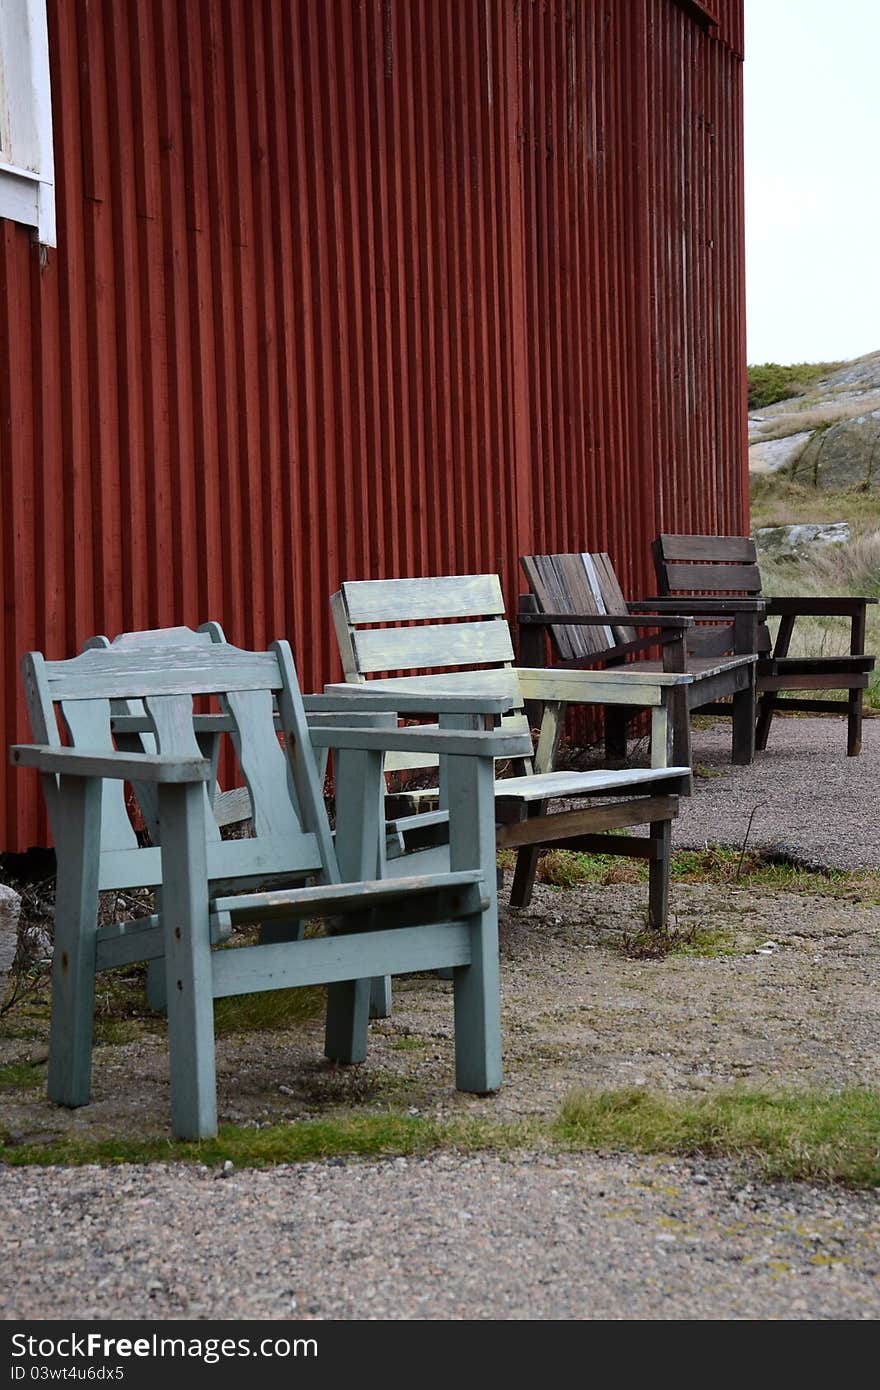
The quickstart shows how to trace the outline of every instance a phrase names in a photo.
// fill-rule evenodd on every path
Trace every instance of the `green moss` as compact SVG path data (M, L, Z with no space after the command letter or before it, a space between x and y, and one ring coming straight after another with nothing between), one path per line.
M0 1066L0 1092L37 1089L45 1083L45 1063L26 1060L17 1062L11 1062Z

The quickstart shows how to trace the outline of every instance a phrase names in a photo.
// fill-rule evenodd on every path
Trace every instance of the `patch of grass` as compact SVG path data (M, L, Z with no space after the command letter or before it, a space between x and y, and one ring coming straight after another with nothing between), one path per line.
M558 1141L574 1149L656 1153L747 1160L764 1178L846 1183L855 1187L880 1185L880 1094L857 1088L836 1093L773 1093L733 1091L699 1098L664 1095L635 1088L617 1091L573 1094L565 1101L555 1133Z
M426 1047L427 1043L426 1039L419 1037L407 1035L403 1035L390 1038L388 1044L391 1050L398 1051L413 1051L422 1050Z
M865 870L853 871L814 869L794 863L785 856L766 851L747 850L744 855L740 849L707 844L700 849L676 851L672 856L670 873L672 882L695 884L738 884L745 887L827 896L855 901L880 902L880 871ZM588 883L606 885L617 882L640 882L648 880L648 868L646 862L603 855L580 854L569 851L550 851L539 860L538 878L552 887L569 888ZM547 870L541 867L549 860Z
M29 1061L28 1060L0 1065L0 1092L36 1089L42 1087L45 1082L45 1063Z
M707 1097L672 1096L635 1088L614 1091L574 1093L566 1100L556 1120L499 1121L483 1116L460 1116L444 1120L392 1110L374 1114L343 1113L332 1117L264 1127L225 1125L217 1138L197 1143L159 1138L93 1139L83 1135L20 1145L0 1144L0 1161L12 1166L140 1163L180 1161L219 1166L228 1160L241 1168L338 1158L376 1159L427 1154L436 1151L508 1153L527 1149L651 1153L738 1160L763 1178L845 1183L857 1188L880 1185L880 1094L856 1089L834 1094L729 1091Z
M69 1137L44 1144L0 1145L0 1161L13 1166L142 1163L160 1161L197 1162L212 1166L229 1160L241 1167L260 1167L338 1157L377 1158L423 1154L443 1148L465 1152L523 1147L540 1137L536 1126L524 1123L505 1124L481 1117L466 1117L444 1120L387 1110L378 1114L344 1114L327 1119L298 1121L259 1128L237 1125L223 1125L217 1138L193 1143L160 1138L95 1140L85 1136Z
M752 364L747 368L748 382L748 410L756 410L782 400L805 394L828 374L842 366L842 362L804 363L786 365L775 363Z
M226 997L215 1000L214 1007L215 1034L219 1037L294 1028L323 1014L326 995L325 989L320 985Z
M617 948L627 957L633 959L661 959L671 956L710 958L735 955L738 950L733 932L727 929L703 927L696 924L690 927L663 929L652 927L646 927L636 933L624 933Z

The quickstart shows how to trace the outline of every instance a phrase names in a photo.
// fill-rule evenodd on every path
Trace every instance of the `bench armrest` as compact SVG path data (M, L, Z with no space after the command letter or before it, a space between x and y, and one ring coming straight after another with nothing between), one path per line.
M643 672L637 665L607 670L580 670L572 668L515 668L524 700L584 704L621 704L639 706L660 706L666 702L670 687L692 683L694 678L691 673Z
M753 613L763 617L768 600L760 599L732 598L664 598L658 597L632 602L629 607L638 612L656 612L663 615L716 616L728 616L740 613Z
M328 727L310 730L312 745L317 748L364 751L428 753L457 756L466 755L508 759L530 757L532 752L531 736L526 732L445 730L432 728L376 729Z
M368 686L351 683L331 683L324 686L324 694L304 697L304 706L307 713L330 713L339 711L354 710L383 712L388 711L406 714L457 713L483 715L501 715L513 709L515 704L514 696L507 694L482 694L478 691L460 693L450 692L406 692L384 687L382 682L370 682ZM479 674L475 674L475 682L479 681Z
M645 627L657 627L683 630L694 626L693 619L689 616L672 616L658 615L652 619L634 617L630 614L566 614L522 613L518 616L518 623L528 625L618 626Z
M14 765L35 768L42 773L79 777L103 778L160 783L190 783L211 781L213 774L210 762L205 759L171 755L122 753L74 748L52 748L46 745L13 745L10 749L10 760Z
M809 597L792 597L769 598L766 605L768 616L826 616L857 617L864 613L867 605L878 603L878 598L863 596L831 596Z

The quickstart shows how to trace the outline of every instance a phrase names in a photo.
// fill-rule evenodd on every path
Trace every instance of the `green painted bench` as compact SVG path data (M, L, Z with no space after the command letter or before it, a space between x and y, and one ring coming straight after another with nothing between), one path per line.
M548 847L643 857L649 862L649 917L660 928L667 923L671 819L677 814L679 796L690 788L690 768L669 765L669 701L672 690L693 680L687 673L611 671L603 672L517 668L498 576L485 575L347 582L332 596L331 605L346 684L326 688L337 695L365 685L395 700L454 692L508 695L515 705L502 724L520 734L529 731L523 701L534 701L544 709L536 754L520 759L515 775L496 780L498 847L518 850L511 902L524 907L530 900L538 855ZM581 772L553 771L567 705L586 702L637 705L652 711L651 768ZM408 872L416 854L436 866L448 861L446 815L448 764L427 792L440 805L389 821L389 873ZM386 772L433 768L439 760L387 754ZM648 824L648 837L612 834L615 830Z
M48 1095L61 1105L76 1106L89 1102L95 973L115 966L161 958L166 972L173 1133L198 1139L216 1133L213 998L314 983L328 983L325 1055L340 1062L358 1062L366 1056L370 977L442 967L453 970L457 1087L484 1094L501 1085L493 761L522 754L528 740L510 730L398 729L394 718L360 704L342 726L309 729L288 643L276 642L268 652L244 652L221 642L202 643L159 635L154 643L98 645L67 661L48 661L35 652L22 665L35 744L12 747L11 761L41 773L58 861ZM382 879L383 756L389 751L418 754L426 747L448 759L450 852L445 871ZM223 839L214 812L215 763L204 748L220 732L231 739L246 788L254 828L251 838ZM222 949L236 923L299 922L304 916L329 919L330 935ZM97 926L99 891L145 885L157 887L157 911L151 917ZM159 844L139 845L125 806L124 784L147 794ZM315 749L332 748L337 795L335 844L323 805ZM489 696L480 717L494 717L510 704ZM387 727L357 727L359 719L379 717ZM210 697L216 713L193 709Z

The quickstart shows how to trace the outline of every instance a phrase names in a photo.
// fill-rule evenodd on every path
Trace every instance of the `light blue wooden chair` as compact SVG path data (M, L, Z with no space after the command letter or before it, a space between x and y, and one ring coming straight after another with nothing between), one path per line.
M491 1093L501 1082L493 774L494 758L522 756L524 736L503 730L407 729L354 726L382 707L378 696L339 727L309 729L288 643L276 642L268 652L245 652L223 643L168 639L167 634L151 642L92 647L69 661L48 662L37 652L24 659L24 677L35 744L12 747L12 762L41 772L58 861L49 1080L49 1097L62 1105L81 1106L89 1101L95 972L136 961L164 959L166 976L173 1132L182 1139L208 1137L217 1131L213 998L320 982L329 984L325 1055L340 1062L359 1062L366 1056L370 977L436 968L453 969L457 1087ZM429 746L446 759L449 770L450 861L446 872L381 879L382 756ZM214 812L215 763L204 746L220 729L232 739L254 822L251 839L222 839ZM222 950L236 923L302 920L305 916L330 918L330 935ZM152 917L98 927L97 909L100 890L147 885L159 888L158 910ZM159 845L139 846L124 803L124 784L140 790L156 823ZM313 748L332 748L337 796L335 845L324 807ZM194 702L211 697L217 713L194 712ZM490 698L482 711L491 718L508 705ZM132 751L133 739L154 741L150 751Z

